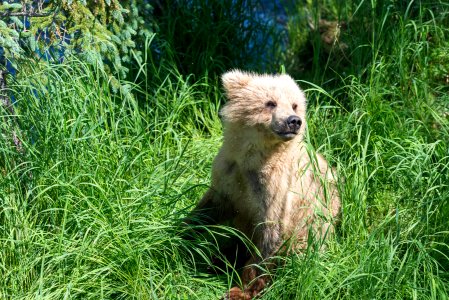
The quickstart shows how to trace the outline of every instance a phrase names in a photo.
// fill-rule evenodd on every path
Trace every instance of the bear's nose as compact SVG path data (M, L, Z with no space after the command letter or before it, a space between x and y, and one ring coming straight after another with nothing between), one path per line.
M300 127L302 123L302 121L299 117L295 115L292 115L287 118L287 125L290 129L295 131L299 130Z

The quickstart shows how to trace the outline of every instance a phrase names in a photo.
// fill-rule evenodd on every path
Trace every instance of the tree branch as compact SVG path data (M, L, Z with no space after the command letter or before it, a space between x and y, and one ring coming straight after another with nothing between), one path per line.
M8 12L0 14L0 17L9 17L14 16L18 17L22 16L29 17L45 17L51 15L51 13L50 12L46 13L28 12Z

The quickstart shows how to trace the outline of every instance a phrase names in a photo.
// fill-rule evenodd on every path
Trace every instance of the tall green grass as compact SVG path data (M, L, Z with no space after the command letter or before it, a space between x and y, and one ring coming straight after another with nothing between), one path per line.
M182 118L183 113L195 111L198 102L203 102L206 111L216 111L216 105L199 92L191 93L201 83L190 85L178 78L175 84L168 79L153 95L146 95L158 105L149 105L146 110L140 110L134 98L111 94L106 75L100 74L79 61L70 61L61 65L29 64L27 74L11 84L11 88L18 101L16 108L25 148L25 154L17 154L8 137L11 127L4 127L1 151L2 165L0 227L1 225L0 284L0 298L113 298L134 297L149 299L193 296L206 286L209 294L214 292L215 283L192 277L195 264L189 258L196 252L207 251L206 246L188 247L179 236L176 224L182 213L206 187L209 165L219 141L218 137L207 139L201 135L199 119ZM8 119L7 112L2 111L2 120Z
M193 240L185 240L178 224L207 188L212 160L221 144L221 128L218 111L223 98L218 81L210 78L181 75L172 64L158 65L148 50L145 60L136 64L135 79L121 82L122 88L114 93L107 75L93 67L70 57L63 65L31 61L22 64L18 76L9 78L10 95L15 95L17 122L10 122L9 111L0 108L0 299L218 299L238 278L230 265L223 275L208 271L219 252L213 239L200 236ZM385 28L370 36L371 42L354 48L352 61L361 63L334 75L331 83L327 77L331 72L326 55L314 53L320 63L305 77L296 76L308 95L308 142L336 166L341 179L339 185L343 206L341 223L325 252L298 253L281 259L280 266L273 273L273 282L264 293L262 299L449 299L449 104L446 58L440 54L447 52L447 6L435 7L422 2L403 7L393 2L389 9L368 9L375 1L345 10L326 0L321 8L329 15L349 12L366 23ZM13 129L19 133L25 151L19 153L11 139Z

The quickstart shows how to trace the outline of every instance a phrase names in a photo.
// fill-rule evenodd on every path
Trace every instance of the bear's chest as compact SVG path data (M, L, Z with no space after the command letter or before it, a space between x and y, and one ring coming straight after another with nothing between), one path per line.
M291 179L288 175L271 168L264 169L262 168L257 170L253 169L235 168L234 173L230 174L232 179L231 185L234 187L229 195L236 211L237 215L244 215L258 221L267 220L272 215L278 215L284 210L284 206L287 204L289 187L291 183Z

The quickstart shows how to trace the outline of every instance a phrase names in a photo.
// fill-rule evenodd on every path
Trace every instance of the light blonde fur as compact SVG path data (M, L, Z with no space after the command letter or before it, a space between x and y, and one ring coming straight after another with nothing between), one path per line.
M313 232L315 237L323 238L334 230L332 224L340 209L340 200L335 184L335 174L321 155L309 153L303 141L306 125L306 99L304 93L289 75L259 75L235 70L224 74L222 80L228 101L221 111L224 127L224 142L213 163L211 186L192 213L194 215L202 212L209 214L211 222L220 223L226 220L231 220L233 226L247 235L259 249L262 257L252 257L246 265L258 263L276 253L287 239L291 239L295 248L304 248L307 244L309 232ZM235 287L228 295L228 299L248 299L259 292L266 282L252 283L259 274L253 269L249 269L243 277L247 289L241 290ZM290 134L291 128L287 121L290 116L301 119L301 125L295 134Z

